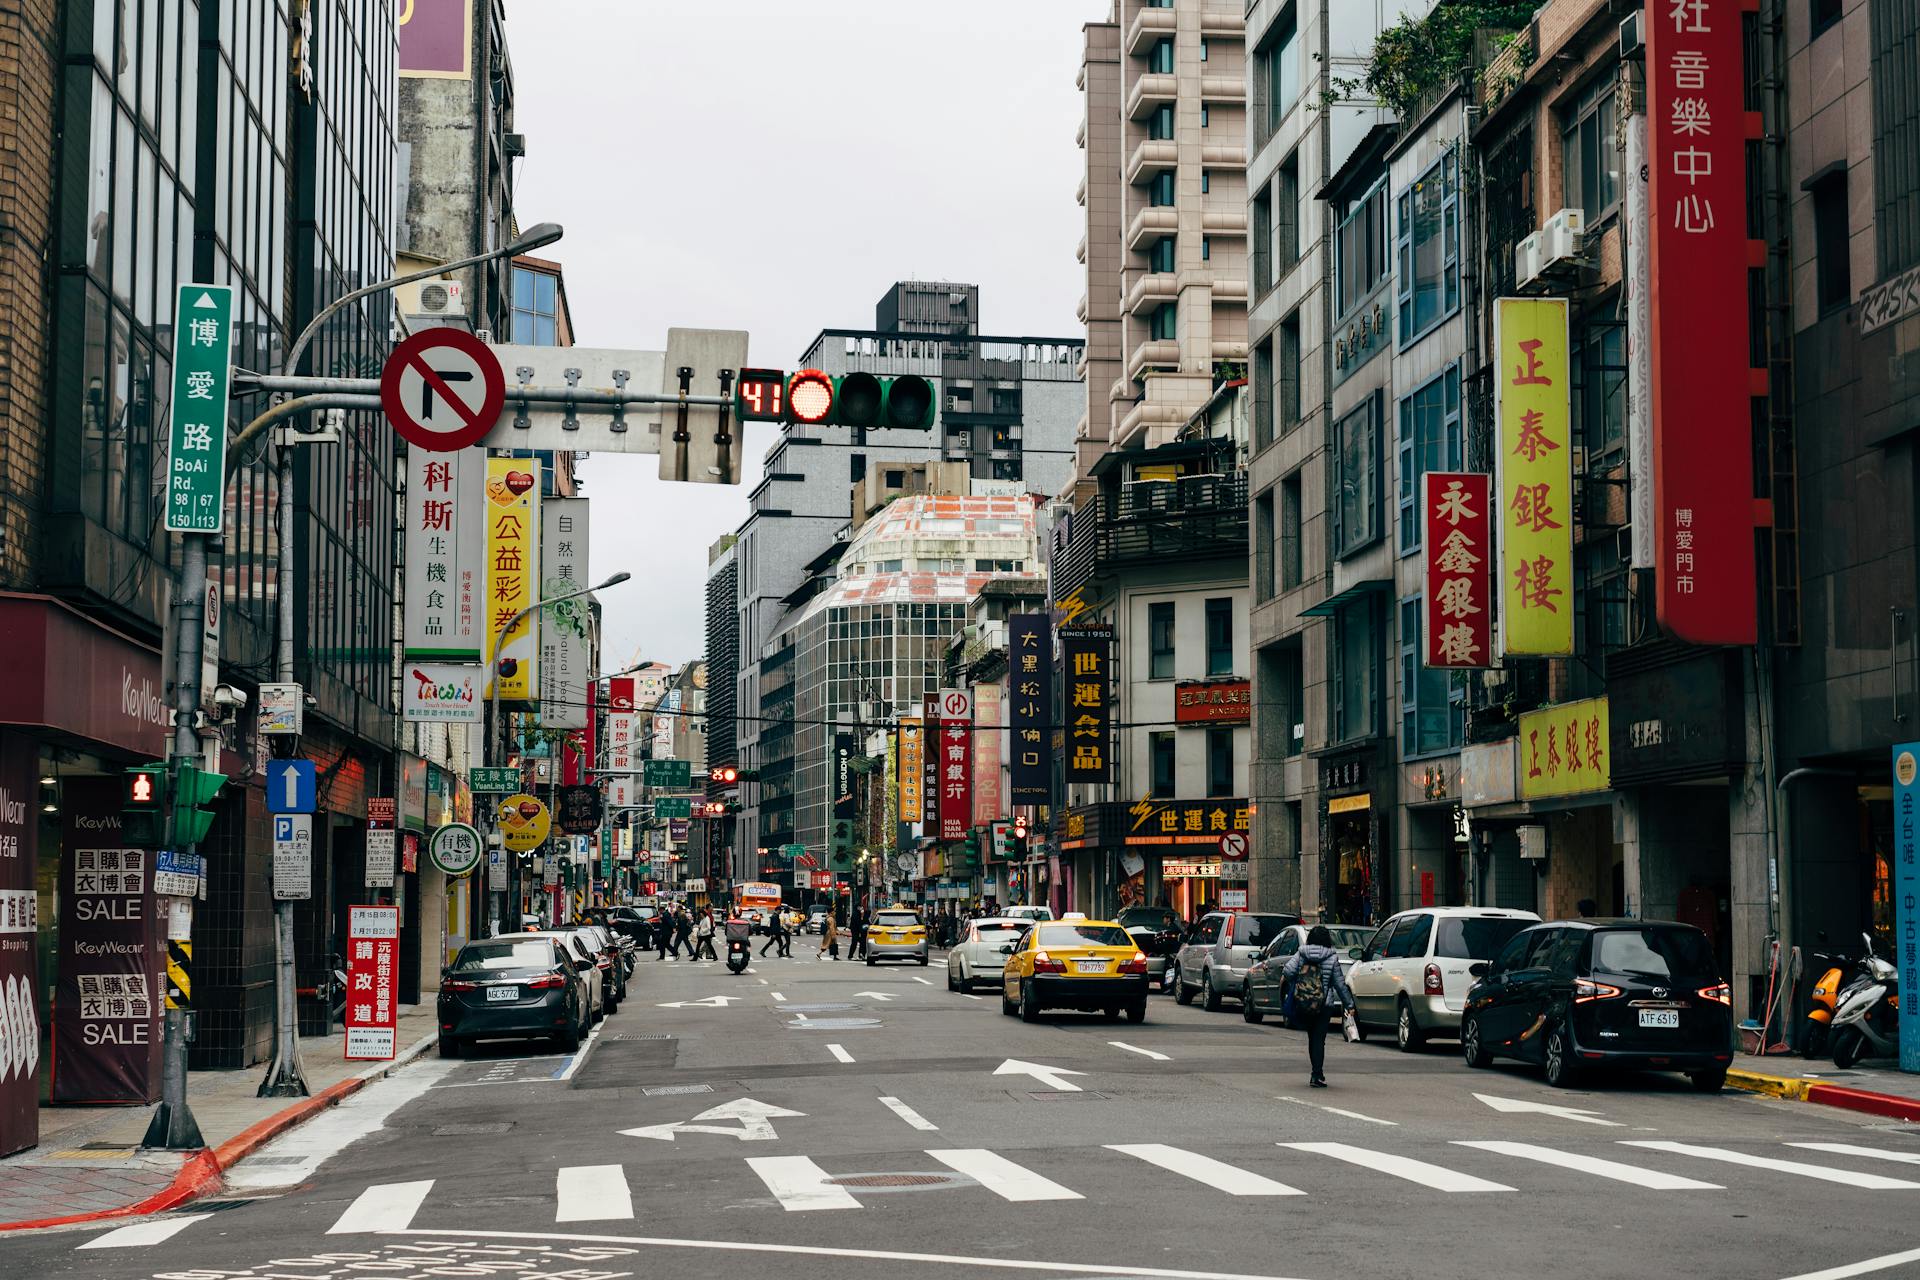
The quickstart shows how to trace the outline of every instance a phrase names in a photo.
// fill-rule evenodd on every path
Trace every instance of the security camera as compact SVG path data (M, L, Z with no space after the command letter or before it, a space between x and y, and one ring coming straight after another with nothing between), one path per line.
M216 707L235 709L244 708L248 702L248 695L242 690L228 684L220 684L213 690L213 702Z

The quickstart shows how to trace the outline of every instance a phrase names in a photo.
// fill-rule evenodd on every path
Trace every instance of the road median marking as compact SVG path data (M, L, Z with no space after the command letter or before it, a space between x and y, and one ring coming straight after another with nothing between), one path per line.
M878 1100L916 1129L927 1131L937 1131L938 1127L927 1120L916 1111L896 1098L884 1096Z
M841 1063L850 1064L856 1060L841 1044L833 1043L826 1046L829 1052Z
M1125 1042L1112 1041L1107 1043L1111 1046L1157 1061L1167 1061L1171 1060L1169 1056L1155 1051L1135 1046Z

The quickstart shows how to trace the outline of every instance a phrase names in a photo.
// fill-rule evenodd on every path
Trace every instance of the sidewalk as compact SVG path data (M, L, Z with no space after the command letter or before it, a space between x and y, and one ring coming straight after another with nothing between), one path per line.
M1792 1101L1808 1102L1907 1121L1920 1121L1920 1074L1901 1073L1891 1060L1876 1060L1870 1065L1841 1070L1828 1061L1776 1055L1764 1057L1740 1054L1726 1077L1728 1086Z
M143 1152L139 1150L153 1107L41 1107L40 1145L0 1161L0 1232L160 1211L217 1188L221 1171L281 1133L432 1048L438 1038L433 1004L400 1007L398 1030L399 1053L392 1062L348 1062L343 1059L344 1034L300 1039L301 1061L312 1096L296 1099L255 1097L267 1064L236 1071L189 1073L187 1100L208 1147L199 1153Z

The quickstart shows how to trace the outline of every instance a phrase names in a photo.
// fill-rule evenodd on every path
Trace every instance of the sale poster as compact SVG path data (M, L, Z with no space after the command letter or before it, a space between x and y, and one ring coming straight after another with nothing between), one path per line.
M397 1011L398 908L389 906L351 906L349 910L345 1059L392 1059L396 1055Z
M0 731L0 1157L34 1145L38 1142L37 1073L40 1056L40 1031L34 990L38 899L35 887L37 816L32 800L37 786L37 753L32 740Z

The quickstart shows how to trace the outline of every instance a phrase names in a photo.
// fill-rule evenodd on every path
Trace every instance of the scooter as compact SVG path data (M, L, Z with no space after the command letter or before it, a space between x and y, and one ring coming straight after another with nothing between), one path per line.
M727 947L726 964L731 973L740 974L747 968L751 957L751 927L748 921L741 919L728 919L725 927Z
M1873 954L1871 935L1862 935L1868 947L1862 973L1840 993L1828 1037L1835 1066L1845 1070L1863 1057L1890 1057L1898 1055L1898 980L1896 967Z
M1830 1028L1840 993L1847 982L1849 972L1857 967L1856 962L1845 956L1815 951L1810 953L1813 967L1821 972L1810 993L1810 1005L1802 1024L1800 1043L1802 1055L1809 1059L1823 1058L1827 1054Z

